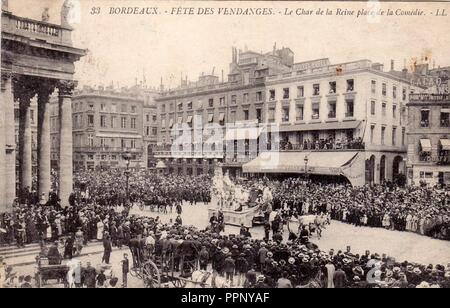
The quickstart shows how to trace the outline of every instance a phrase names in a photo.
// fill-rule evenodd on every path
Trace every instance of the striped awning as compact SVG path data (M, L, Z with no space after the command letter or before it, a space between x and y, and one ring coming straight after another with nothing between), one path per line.
M450 139L441 139L440 142L441 146L443 151L450 151Z
M423 152L431 152L432 150L431 142L430 139L420 139L420 144Z

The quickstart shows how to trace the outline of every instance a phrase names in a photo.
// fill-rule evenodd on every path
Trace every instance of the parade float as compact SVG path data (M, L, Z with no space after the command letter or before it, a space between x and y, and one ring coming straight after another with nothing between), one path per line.
M208 215L210 219L214 213L218 214L219 211L223 213L225 224L237 226L241 226L242 225L248 228L252 228L255 217L264 217L263 209L267 209L265 205L271 198L271 192L265 192L263 198L266 202L256 202L253 192L240 185L233 183L227 172L224 176L221 166L218 166L215 170L214 176L212 180L211 205L208 210Z

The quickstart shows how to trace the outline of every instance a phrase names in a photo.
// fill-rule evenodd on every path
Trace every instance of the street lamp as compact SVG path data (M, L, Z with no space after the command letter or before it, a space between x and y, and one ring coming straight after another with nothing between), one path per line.
M305 178L308 179L308 164L309 160L307 156L306 155L304 159L305 167Z
M130 171L129 169L132 156L131 155L128 151L123 154L123 159L126 160L126 169L125 173L126 179L126 203L128 206L129 200L129 183Z

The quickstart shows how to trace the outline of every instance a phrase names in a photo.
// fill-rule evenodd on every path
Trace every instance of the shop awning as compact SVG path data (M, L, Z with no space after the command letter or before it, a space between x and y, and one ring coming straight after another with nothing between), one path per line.
M431 152L432 150L431 142L430 139L420 139L420 144L423 152Z
M304 131L308 131L331 130L336 130L355 129L360 125L361 121L345 121L341 122L320 123L302 124L284 126L280 126L279 131L281 132Z
M342 175L343 173L342 167L343 167L350 163L358 154L358 152L348 151L350 152L263 152L255 159L243 165L243 173L305 173L305 157L307 157L307 163L308 173L314 174L333 175Z
M440 140L441 146L443 151L450 151L450 139L442 139Z
M114 133L98 133L97 132L96 137L101 138L113 138L132 139L140 139L143 137L140 135L136 134L132 134Z
M262 128L256 127L242 127L238 128L232 128L227 130L225 137L225 141L242 140L253 140L257 139L260 135L262 131Z

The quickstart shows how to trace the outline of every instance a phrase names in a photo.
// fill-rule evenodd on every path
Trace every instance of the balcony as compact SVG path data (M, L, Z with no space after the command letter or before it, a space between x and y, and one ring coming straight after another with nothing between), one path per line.
M49 43L71 46L72 45L71 36L72 29L58 25L17 16L7 12L2 11L2 32L14 35L21 36L38 40L43 40Z
M447 128L450 127L450 119L442 119L440 122L441 127Z
M135 153L139 153L143 152L143 148L141 147L132 148L112 147L103 146L105 147L98 146L88 147L75 147L74 145L73 150L76 152L91 152L112 153L122 153L126 152Z
M427 128L431 125L430 124L428 120L422 120L420 123L420 127L423 128Z
M342 140L337 140L329 139L327 140L323 139L312 141L306 141L301 144L292 144L289 142L281 141L278 147L280 151L334 151L357 150L365 150L365 144L359 137L358 139ZM274 148L277 148L276 144Z

